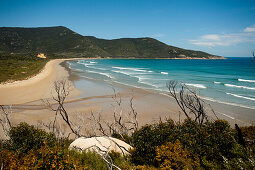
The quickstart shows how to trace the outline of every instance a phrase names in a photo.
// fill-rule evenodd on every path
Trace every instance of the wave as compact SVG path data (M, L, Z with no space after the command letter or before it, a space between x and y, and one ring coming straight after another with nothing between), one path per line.
M242 79L238 79L238 81L244 82L248 82L255 83L255 80L250 80Z
M184 85L191 86L199 88L203 88L203 89L207 88L205 85L201 84L186 84Z
M225 102L211 98L207 97L201 97L202 99L214 102L228 105L240 107L245 108L251 109L255 109L255 107L251 107L239 104L233 103Z
M119 73L127 75L133 77L131 76L132 74L132 73L124 71L111 70L112 72Z
M94 73L98 74L103 75L111 79L113 79L113 78L110 74L106 73L103 73L94 71L86 70L87 72Z
M253 87L241 86L229 84L224 84L225 86L230 87L241 88L251 90L255 90L255 88Z
M129 70L139 72L146 72L151 73L154 71L149 70L145 70L145 68L134 68L120 67L113 67L111 68L122 70Z
M214 84L220 84L221 82L214 81Z
M162 87L157 85L156 85L152 83L151 82L152 81L150 81L149 82L144 80L148 80L155 80L155 79L138 76L133 76L137 78L138 78L138 82L144 84L157 88ZM164 80L162 79L156 79L157 80Z
M96 64L98 62L91 61L88 63L92 64Z
M167 72L161 72L161 74L169 75L168 74Z
M255 98L248 97L242 96L235 94L230 93L226 93L226 94L231 95L235 97L241 98L249 100L255 101Z

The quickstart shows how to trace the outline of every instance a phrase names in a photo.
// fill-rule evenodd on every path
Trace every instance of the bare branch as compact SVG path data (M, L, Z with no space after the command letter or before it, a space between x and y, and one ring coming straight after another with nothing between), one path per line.
M186 118L190 120L193 119L201 125L202 124L207 121L208 121L208 117L204 106L204 102L197 94L193 89L189 88L184 84L178 83L175 81L170 81L167 85L167 86L169 90L169 96L173 97L184 114L185 114ZM179 85L180 89L177 93L177 85ZM213 113L215 114L214 110Z

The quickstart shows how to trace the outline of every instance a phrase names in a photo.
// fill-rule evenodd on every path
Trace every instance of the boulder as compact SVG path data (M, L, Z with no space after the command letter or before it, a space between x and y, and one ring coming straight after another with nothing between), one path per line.
M94 137L88 138L82 137L78 138L71 143L69 147L69 149L76 149L84 151L93 151L102 153L103 152L113 151L125 155L130 153L127 151L133 148L128 144L116 138L105 136L101 136L103 137Z

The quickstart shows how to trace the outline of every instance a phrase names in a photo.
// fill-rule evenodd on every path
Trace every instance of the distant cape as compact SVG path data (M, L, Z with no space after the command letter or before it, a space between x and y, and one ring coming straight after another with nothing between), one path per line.
M42 53L53 58L87 57L110 58L164 58L187 59L223 59L223 57L210 54L200 51L188 50L168 45L150 37L138 38L125 38L109 40L101 39L91 36L83 36L63 26L59 26L57 27L44 27L32 28L10 27L0 27L0 55L35 55Z

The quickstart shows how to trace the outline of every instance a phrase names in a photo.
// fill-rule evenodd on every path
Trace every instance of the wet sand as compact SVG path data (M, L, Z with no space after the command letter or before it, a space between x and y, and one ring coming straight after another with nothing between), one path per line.
M0 104L7 105L12 105L11 121L15 124L22 122L26 122L30 124L37 125L48 124L54 120L55 113L47 108L41 100L42 99L48 99L55 106L51 98L54 94L52 89L54 81L65 78L71 81L73 86L70 96L66 101L66 108L73 122L92 128L91 123L87 118L91 117L91 112L98 116L100 113L102 121L110 122L112 121L114 111L126 115L131 112L130 102L132 98L133 107L138 114L138 118L139 126L156 122L170 118L176 121L184 120L185 116L181 112L173 98L154 92L119 84L81 78L78 75L75 71L71 71L63 62L63 60L55 60L48 63L45 69L52 70L41 79L32 81L30 80L23 80L32 82L22 84L18 83L7 86L0 86L0 91L1 95L0 100ZM219 118L229 121L233 127L236 122L241 126L245 126L254 123L255 118L254 110L210 102L209 102ZM210 111L209 117L214 120L216 119L215 115ZM62 129L67 129L64 124ZM114 93L113 89L115 89L116 99ZM122 99L119 106L120 97ZM64 64L66 68L62 67Z

